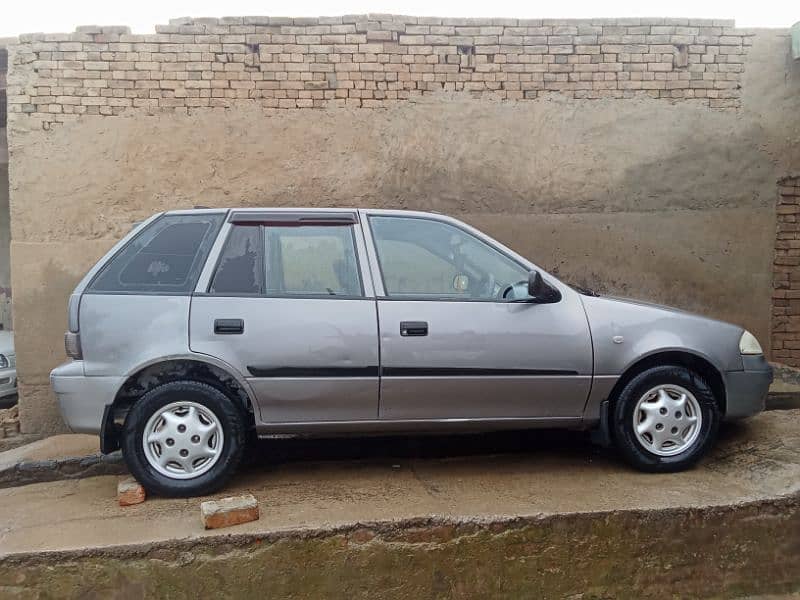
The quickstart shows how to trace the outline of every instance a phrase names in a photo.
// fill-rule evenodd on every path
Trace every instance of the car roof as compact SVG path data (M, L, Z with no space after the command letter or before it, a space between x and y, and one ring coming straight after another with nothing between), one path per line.
M279 221L306 220L306 215L325 215L324 220L328 221L339 219L345 220L352 219L357 223L360 219L356 216L361 212L376 216L434 217L440 220L455 222L453 217L434 211L424 211L397 209L364 208L346 207L342 208L332 207L227 207L214 208L198 207L191 209L178 209L159 213L163 215L176 215L223 214L228 215L227 220L231 222L238 218L252 221L261 218L271 220L276 217Z
M345 207L291 207L287 206L279 207L272 207L268 206L258 207L215 207L197 206L191 209L177 209L166 211L163 214L194 214L227 212L231 211L240 212L314 212L318 213L323 212L355 212L363 210L387 213L420 214L442 214L435 211L421 211L401 209L388 209Z

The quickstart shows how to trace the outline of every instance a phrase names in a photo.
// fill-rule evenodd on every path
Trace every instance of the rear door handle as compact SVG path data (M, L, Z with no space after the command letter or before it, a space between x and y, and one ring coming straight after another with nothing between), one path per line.
M216 319L214 322L214 334L242 334L244 331L244 323L243 319Z
M400 332L401 336L428 336L428 323L423 321L402 321L400 324Z

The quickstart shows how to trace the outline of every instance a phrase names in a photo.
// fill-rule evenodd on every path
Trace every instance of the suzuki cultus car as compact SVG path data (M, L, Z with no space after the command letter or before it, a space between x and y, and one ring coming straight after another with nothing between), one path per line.
M85 275L69 299L66 348L71 360L52 371L51 380L65 420L73 431L99 434L103 453L121 448L132 473L151 492L175 496L205 494L220 488L240 463L247 435L415 432L559 427L594 430L598 439L614 445L630 464L645 471L675 471L691 466L711 448L721 422L761 412L773 374L756 339L742 327L647 303L603 297L574 289L480 231L444 215L390 210L336 209L199 209L161 213L138 225Z

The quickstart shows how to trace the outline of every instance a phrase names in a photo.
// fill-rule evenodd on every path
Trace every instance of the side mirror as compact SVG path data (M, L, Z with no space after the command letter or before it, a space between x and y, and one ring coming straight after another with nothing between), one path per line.
M528 294L531 298L531 301L537 303L555 303L561 301L561 293L556 289L545 282L538 271L530 271L528 279Z

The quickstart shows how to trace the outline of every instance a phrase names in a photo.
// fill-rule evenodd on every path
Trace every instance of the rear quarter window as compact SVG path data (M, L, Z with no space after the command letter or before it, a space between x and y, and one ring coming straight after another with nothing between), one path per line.
M88 291L98 293L144 293L187 294L193 291L202 268L223 221L224 215L220 213L196 215L169 215L159 218L142 231L108 261L89 286Z

